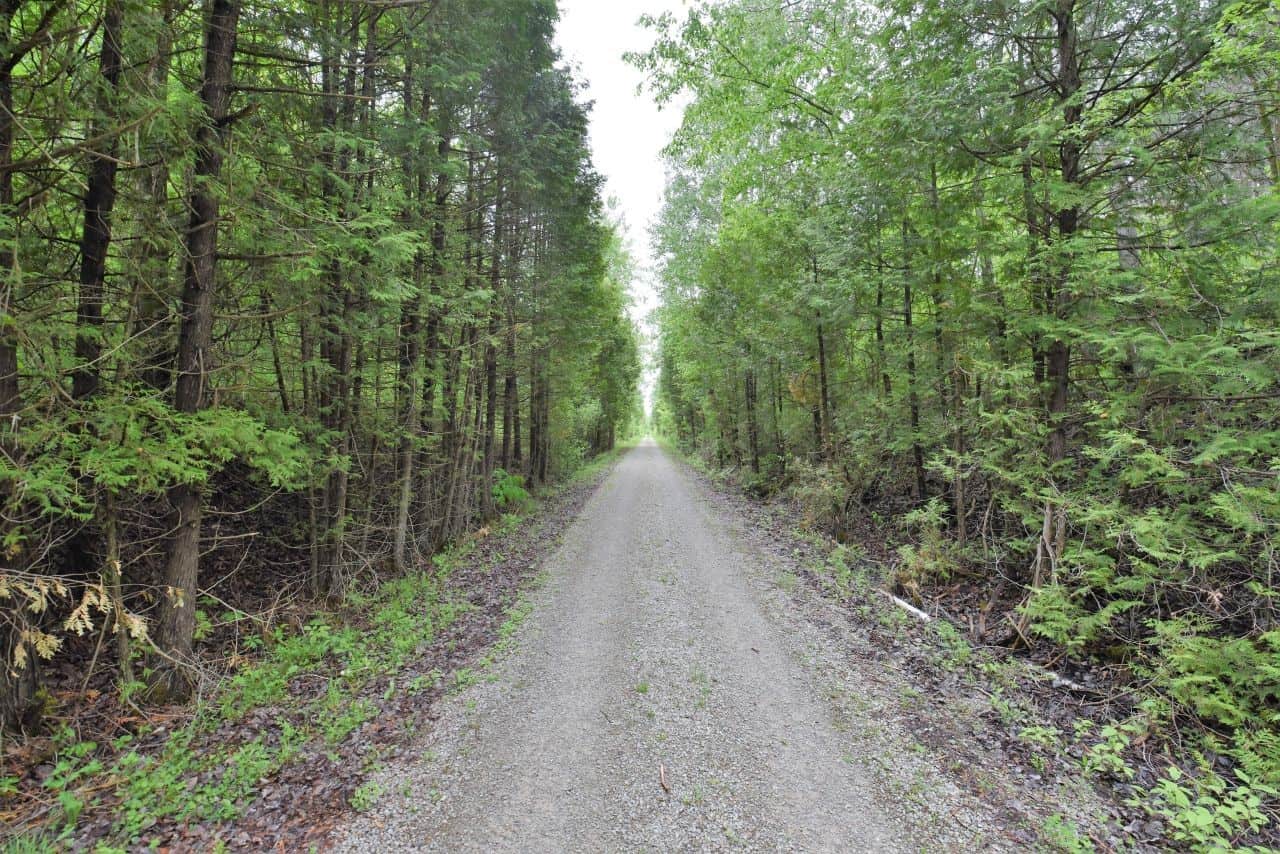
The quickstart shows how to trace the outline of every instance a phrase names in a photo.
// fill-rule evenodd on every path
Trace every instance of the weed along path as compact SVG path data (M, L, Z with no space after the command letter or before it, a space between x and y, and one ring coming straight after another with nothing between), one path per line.
M492 664L465 679L410 762L382 769L366 787L368 808L333 840L339 850L541 851L734 850L862 851L993 850L979 815L955 820L967 808L953 787L939 786L936 801L902 799L903 785L920 787L918 770L883 763L879 746L859 740L828 701L806 633L789 624L781 592L741 550L690 478L656 446L642 445L626 456L587 505L545 567L545 578Z

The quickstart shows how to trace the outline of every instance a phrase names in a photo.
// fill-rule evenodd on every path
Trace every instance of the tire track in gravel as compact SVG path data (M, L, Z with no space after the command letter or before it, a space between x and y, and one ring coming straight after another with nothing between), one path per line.
M443 703L441 720L420 746L419 759L384 769L372 778L383 797L334 840L345 851L868 851L973 850L989 847L969 834L949 837L946 817L956 806L941 798L934 815L895 801L884 768L836 720L796 636L765 604L752 574L753 556L736 546L693 482L657 447L647 443L628 454L594 495L545 565L546 583L532 595L533 610L516 635L515 649L477 682Z

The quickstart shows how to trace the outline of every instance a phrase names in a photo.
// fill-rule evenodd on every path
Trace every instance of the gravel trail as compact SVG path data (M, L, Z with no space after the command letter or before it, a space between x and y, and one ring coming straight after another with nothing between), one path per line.
M626 455L545 562L546 581L531 596L530 614L514 635L511 650L443 704L441 720L423 740L415 760L384 769L373 777L378 800L334 841L340 851L898 851L991 849L974 831L956 836L954 798L940 792L936 809L903 804L901 772L884 764L880 748L841 725L820 660L803 630L781 613L776 589L763 576L762 559L745 550L688 476L651 443ZM844 691L859 694L858 671L844 671Z

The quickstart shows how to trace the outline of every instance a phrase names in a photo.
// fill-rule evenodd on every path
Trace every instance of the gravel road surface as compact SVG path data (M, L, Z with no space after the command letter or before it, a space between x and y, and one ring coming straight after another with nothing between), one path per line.
M883 744L856 734L876 728L842 723L821 653L785 607L761 559L708 503L699 486L658 447L646 443L624 457L545 563L546 581L530 594L530 610L504 655L443 703L441 720L422 740L414 760L380 770L372 779L376 802L333 842L339 850L360 851L895 851L996 850L980 816L968 815L961 830L956 817L967 808L953 788L935 784L913 762L885 763ZM837 661L844 695L858 697L859 670ZM925 796L908 803L900 795L912 782Z

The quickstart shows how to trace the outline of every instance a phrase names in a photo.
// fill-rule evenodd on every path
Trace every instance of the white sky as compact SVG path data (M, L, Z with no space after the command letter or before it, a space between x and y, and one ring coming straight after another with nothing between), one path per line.
M645 76L622 60L624 52L648 50L654 35L637 23L642 14L657 15L665 11L680 13L686 4L681 0L560 0L561 18L557 40L566 60L579 66L578 77L586 87L586 97L594 102L590 136L596 169L607 179L606 195L616 198L628 228L632 252L641 269L632 290L636 303L633 316L641 322L657 304L649 230L660 212L665 176L660 153L680 125L681 111L677 104L659 111L649 94L636 92ZM656 377L649 370L645 378L646 403L651 406Z

